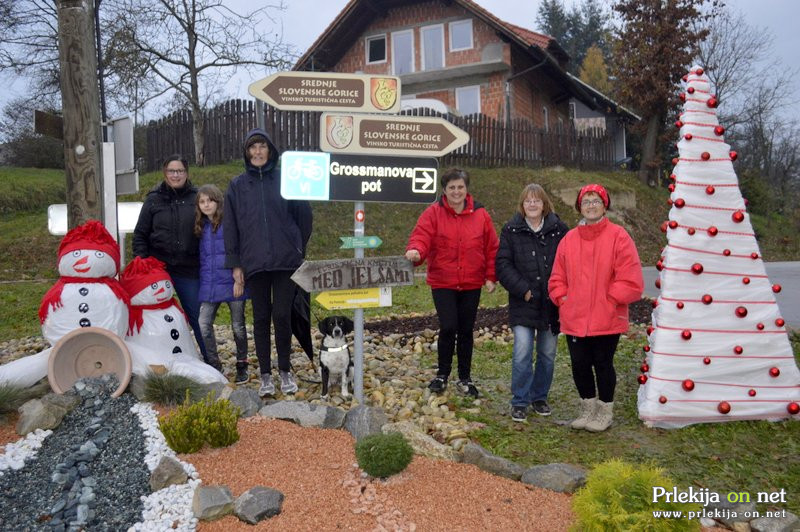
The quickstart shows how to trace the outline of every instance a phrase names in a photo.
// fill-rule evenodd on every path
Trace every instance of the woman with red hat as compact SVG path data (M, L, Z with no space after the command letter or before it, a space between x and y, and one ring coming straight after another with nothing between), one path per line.
M611 222L605 215L610 205L610 198L605 188L597 184L583 186L578 194L575 206L584 218L560 241L548 286L550 298L559 308L561 331L566 335L571 361L573 378L581 399L581 413L571 424L572 428L598 432L606 430L611 424L613 417L613 402L616 379L613 358L620 335L628 330L628 304L637 301L643 292L643 279L641 265L634 242L624 228Z

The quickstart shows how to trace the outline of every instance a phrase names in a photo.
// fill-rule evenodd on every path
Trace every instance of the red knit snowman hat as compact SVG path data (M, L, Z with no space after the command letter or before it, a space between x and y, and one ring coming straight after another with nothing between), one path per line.
M71 251L80 250L96 250L104 252L112 257L118 271L120 264L120 253L118 244L102 224L102 223L96 220L90 220L85 223L74 228L66 233L59 246L58 251L58 260Z
M165 268L165 264L154 257L141 258L136 256L126 267L120 277L120 282L131 298L137 294L146 287L156 282L171 279Z

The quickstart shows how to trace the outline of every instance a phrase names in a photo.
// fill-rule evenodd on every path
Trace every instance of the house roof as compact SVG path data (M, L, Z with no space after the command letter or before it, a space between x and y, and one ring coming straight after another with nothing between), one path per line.
M571 74L569 74L573 79L576 82L582 85L585 89L593 94L596 99L605 107L609 109L613 112L632 122L641 121L641 117L636 114L593 87Z
M605 105L596 96L601 94L581 82L569 74L561 65L569 60L569 56L554 38L504 21L471 0L444 0L449 3L457 4L490 26L504 39L515 44L526 53L564 87L569 96L576 97L591 108L596 109ZM295 64L292 70L305 71L326 71L332 68L361 36L375 17L384 16L393 8L424 0L351 0Z

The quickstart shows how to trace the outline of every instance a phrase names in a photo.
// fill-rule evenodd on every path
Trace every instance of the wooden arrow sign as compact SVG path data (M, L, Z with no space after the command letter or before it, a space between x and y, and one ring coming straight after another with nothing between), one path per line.
M446 120L435 117L396 116L372 116L330 112L323 113L320 119L320 146L323 151L333 153L397 155L437 157L442 156L468 143L470 139L469 134Z
M304 261L291 277L294 282L309 292L332 290L343 290L376 287L400 286L413 284L413 264L402 256L389 256L354 259L340 259L316 261Z
M400 82L399 77L342 73L300 72L291 71L278 73L250 84L248 89L250 94L272 106L282 110L323 111L335 109L339 110L375 113L397 113L400 109Z

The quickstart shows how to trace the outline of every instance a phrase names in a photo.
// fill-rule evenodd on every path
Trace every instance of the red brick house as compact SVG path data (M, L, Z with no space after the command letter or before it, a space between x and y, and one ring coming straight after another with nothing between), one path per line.
M566 126L576 117L575 109L606 118L605 125L610 134L622 139L615 154L619 160L624 156L624 123L638 120L636 116L567 73L565 67L570 58L554 39L501 20L470 0L351 0L322 34L296 63L294 70L346 72L397 75L402 79L402 98L434 98L465 115L481 113L500 121L522 118L545 130Z

